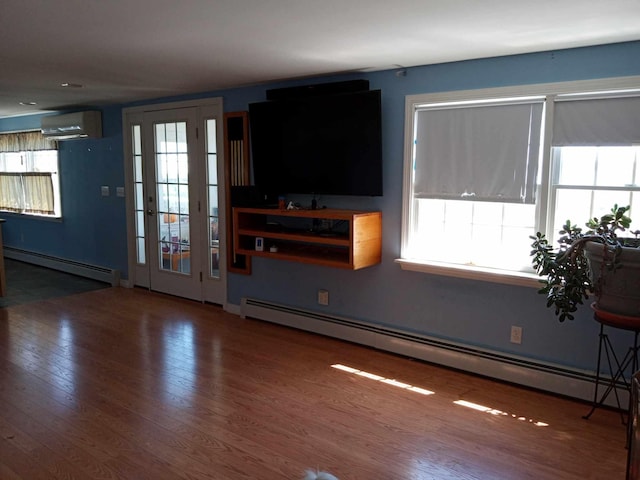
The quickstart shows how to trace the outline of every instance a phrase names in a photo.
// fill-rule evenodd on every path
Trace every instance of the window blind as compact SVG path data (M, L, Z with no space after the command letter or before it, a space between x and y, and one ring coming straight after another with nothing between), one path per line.
M542 99L516 103L470 104L451 107L427 107L416 112L414 196L420 198L465 199L477 201L492 201L535 204L535 191L540 145L543 106Z
M640 144L640 96L632 97L585 99L574 100L566 99L556 99L552 144L556 146L628 146Z

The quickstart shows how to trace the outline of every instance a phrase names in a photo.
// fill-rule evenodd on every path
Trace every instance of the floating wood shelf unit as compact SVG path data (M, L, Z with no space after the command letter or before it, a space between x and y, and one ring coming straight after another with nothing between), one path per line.
M261 208L238 208L233 208L233 225L235 254L301 262L355 270L381 263L381 212L370 212L330 209L304 210L288 210ZM263 251L256 250L256 238L262 238ZM273 246L278 251L270 251Z

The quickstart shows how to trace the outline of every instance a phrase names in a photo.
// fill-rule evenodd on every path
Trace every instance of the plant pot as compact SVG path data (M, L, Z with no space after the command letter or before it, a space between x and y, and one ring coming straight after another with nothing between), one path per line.
M611 270L605 265L603 267L604 255L604 248L601 243L593 242L587 242L584 252L589 264L591 280L597 291L596 304L597 308L611 313L633 317L640 317L640 248L622 247L622 251L619 257L620 265L615 271ZM611 261L608 257L607 263Z

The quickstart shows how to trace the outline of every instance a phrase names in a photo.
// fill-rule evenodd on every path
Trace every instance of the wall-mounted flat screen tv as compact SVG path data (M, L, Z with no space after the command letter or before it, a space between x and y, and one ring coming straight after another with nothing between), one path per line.
M249 111L254 183L261 192L272 195L296 194L382 196L381 93L379 89L300 98L281 99L250 104Z

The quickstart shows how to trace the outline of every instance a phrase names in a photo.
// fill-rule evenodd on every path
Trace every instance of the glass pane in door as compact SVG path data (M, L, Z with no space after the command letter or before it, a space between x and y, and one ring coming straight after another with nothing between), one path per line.
M142 148L141 125L132 125L132 149L134 170L133 175L135 194L134 198L135 218L136 244L136 256L138 264L146 264L145 227L144 209L145 209L143 186L143 165Z
M216 119L210 119L206 121L207 139L207 164L208 208L209 234L209 248L210 252L209 261L209 275L213 278L219 278L220 274L219 257L220 257L219 246L219 217L218 194L218 180L217 171L218 165L216 139Z
M155 146L157 217L159 266L163 270L185 274L191 273L190 255L189 204L188 163L186 122L172 122L155 124Z

